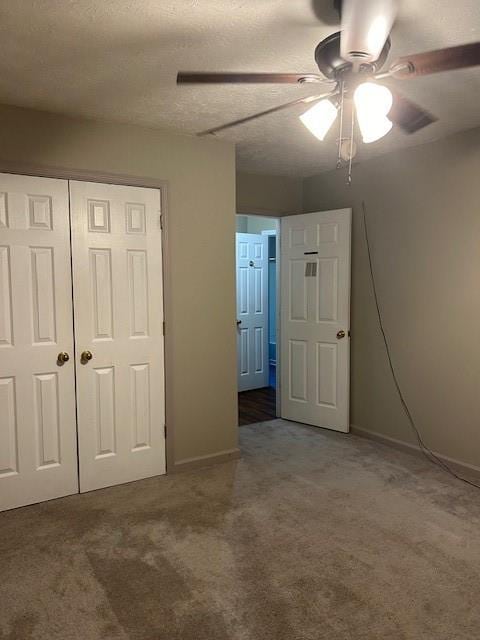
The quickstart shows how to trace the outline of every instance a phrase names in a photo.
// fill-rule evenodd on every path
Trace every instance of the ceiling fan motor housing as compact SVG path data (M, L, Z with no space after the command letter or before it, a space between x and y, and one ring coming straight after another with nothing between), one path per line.
M398 10L399 0L346 0L337 4L341 17L342 38L340 48L340 52L343 59L352 62L356 70L363 62L373 63L379 59L385 42L392 28Z
M353 72L354 64L346 60L340 55L341 32L336 32L329 36L318 44L315 50L315 60L322 74L330 79L337 80L349 75ZM361 62L358 69L359 73L375 73L381 69L387 58L392 44L388 37L378 59L372 62Z

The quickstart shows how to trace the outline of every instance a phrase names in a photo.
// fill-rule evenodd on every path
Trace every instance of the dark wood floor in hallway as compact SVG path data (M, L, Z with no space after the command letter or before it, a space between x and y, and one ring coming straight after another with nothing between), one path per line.
M249 391L239 392L238 398L239 426L265 421L271 420L276 417L276 395L274 387L266 387Z

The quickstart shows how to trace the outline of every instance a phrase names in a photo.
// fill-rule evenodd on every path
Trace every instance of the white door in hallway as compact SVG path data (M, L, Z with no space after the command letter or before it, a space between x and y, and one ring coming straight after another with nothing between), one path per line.
M67 181L16 175L0 174L0 511L78 492L73 339L71 263L70 249L68 185Z
M162 269L162 253L160 215L160 191L152 189L71 181L70 186L71 202L76 359L80 488L82 492L165 473L165 416Z
M281 223L281 412L283 418L344 432L349 432L349 367L350 351L349 338L351 209L338 210L283 217Z
M238 391L244 391L268 386L269 373L268 366L268 236L244 233L236 233L236 281L237 303L237 357Z

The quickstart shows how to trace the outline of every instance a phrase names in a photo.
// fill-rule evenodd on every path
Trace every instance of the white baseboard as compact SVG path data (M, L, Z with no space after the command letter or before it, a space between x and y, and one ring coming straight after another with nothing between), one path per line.
M420 456L425 456L419 446L403 441L375 432L363 428L353 424L350 424L351 433L359 436L370 439L408 453ZM433 451L436 457L443 461L454 471L462 475L478 478L480 478L480 467L466 463Z
M241 455L239 448L222 451L214 454L185 459L175 462L173 470L174 473L190 470L221 463L227 462L233 460L239 459Z

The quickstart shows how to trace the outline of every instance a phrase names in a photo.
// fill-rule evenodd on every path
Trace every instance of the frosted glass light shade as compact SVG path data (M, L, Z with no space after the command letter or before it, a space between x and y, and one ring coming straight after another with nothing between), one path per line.
M362 134L362 139L364 143L369 143L374 142L385 136L392 128L392 122L386 118L377 119L374 126L369 125L367 129L363 131L361 125L360 127Z
M354 93L354 100L357 118L364 143L370 143L379 139L388 133L392 128L392 122L386 117L392 106L393 99L391 92L387 87L370 82L366 82L358 86Z
M299 117L306 128L316 137L322 141L335 120L337 115L337 109L329 100L325 99L318 102Z

